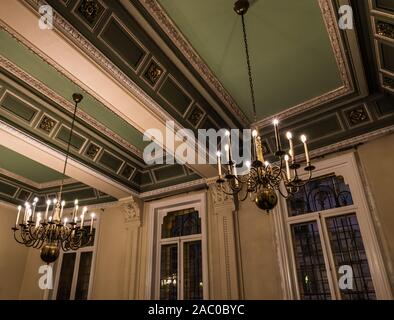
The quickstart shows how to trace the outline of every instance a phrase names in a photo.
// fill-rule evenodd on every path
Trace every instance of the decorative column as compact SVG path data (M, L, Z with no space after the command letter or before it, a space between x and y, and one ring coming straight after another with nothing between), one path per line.
M141 213L140 206L132 197L120 205L124 215L124 220L126 232L125 255L124 287L123 292L123 296L125 300L135 300L137 296L138 264L140 244Z
M209 183L208 197L208 235L209 275L210 299L240 299L239 284L239 277L237 265L236 245L234 227L234 204L233 199L217 189L215 182Z

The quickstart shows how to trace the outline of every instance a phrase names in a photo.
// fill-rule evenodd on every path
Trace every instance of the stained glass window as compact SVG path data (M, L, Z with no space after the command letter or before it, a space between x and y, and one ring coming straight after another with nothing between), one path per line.
M183 279L184 283L184 299L191 300L199 300L203 299L203 290L202 263L201 240L184 242L184 255L183 253L184 261L183 265L184 267L184 275Z
M88 296L89 285L91 265L92 261L93 252L89 251L91 252L82 252L80 256L79 268L78 272L77 285L75 295L75 300L87 300Z
M332 174L323 176L313 179L303 187L293 196L287 200L287 204L289 216L296 216L308 213L315 212L352 205L353 201L349 186L345 182L343 177Z
M90 275L92 266L92 262L96 230L94 227L92 231L93 235L91 239L86 238L86 245L82 246L85 249L72 252L65 252L63 255L60 271L56 295L56 300L68 300L72 299L79 300L87 300L89 291ZM90 232L90 226L84 226L84 228Z
M159 292L160 299L167 300L183 299L190 300L198 300L203 299L203 277L201 221L198 210L191 208L169 212L163 217L163 221L161 226L160 263L160 277Z
M168 238L184 236L201 233L201 220L198 212L193 207L192 209L178 210L179 211L170 212L164 217L162 226L162 230L161 234L163 239Z
M73 276L76 257L76 252L70 253L64 253L63 256L62 262L58 287L56 299L59 300L69 300L71 291Z
M364 245L362 240L361 233L357 219L356 214L352 214L326 218L327 227L333 256L337 272L341 266L350 266L352 271L352 288L350 289L340 290L342 299L351 300L367 300L376 299L375 292L371 276ZM338 274L338 279L345 274Z
M176 300L178 296L178 244L171 244L167 245L161 245L161 254L160 277L160 300Z
M331 299L331 296L322 247L319 234L318 226L316 222L306 222L308 223L303 223L292 225L292 229L293 245L296 267L300 298L304 300L326 300Z

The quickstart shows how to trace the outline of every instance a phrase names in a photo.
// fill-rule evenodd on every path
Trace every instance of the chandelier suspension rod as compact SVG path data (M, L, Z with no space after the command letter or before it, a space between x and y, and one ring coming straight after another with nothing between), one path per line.
M245 22L245 18L244 16L246 12L245 10L245 12L241 14L242 26L243 32L243 36L245 49L247 66L248 70L249 82L251 95L253 110L254 122L257 122L257 117L256 106L254 88L253 80L252 75L252 71L250 59L249 49L246 30Z
M63 171L61 184L58 197L60 203L61 199L63 188L65 178L67 163L68 165L69 152L70 154L70 148L72 136L75 124L77 110L78 104L82 99L82 96L78 94L74 94L73 97L75 104L72 121L69 135L68 139L66 155Z

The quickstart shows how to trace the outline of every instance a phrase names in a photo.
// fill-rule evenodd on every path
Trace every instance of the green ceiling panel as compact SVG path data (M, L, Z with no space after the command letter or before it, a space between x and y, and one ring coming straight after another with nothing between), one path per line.
M104 165L108 168L115 172L117 172L122 164L123 163L121 159L115 157L109 153L105 151L104 151L102 155L99 160L99 164L100 163Z
M337 88L342 85L338 69L318 1L306 0L256 0L245 17L247 28L254 79L258 119L272 115ZM233 12L233 2L226 0L205 1L187 0L158 0L178 27L236 101L247 116L253 120L250 94L242 34L241 19Z
M86 189L82 189L74 191L64 192L63 195L63 199L67 202L72 202L76 199L81 200L95 199L96 197L96 193L95 195L94 189L90 188Z
M20 176L25 177L37 183L43 183L50 182L56 180L62 179L62 174L47 167L17 153L7 148L0 146L0 167L16 174Z
M14 63L37 79L44 83L58 94L72 102L72 94L76 92L81 92L81 88L65 77L23 45L16 40L4 30L0 30L0 54ZM116 133L124 139L141 150L143 150L145 143L140 132L103 105L90 95L84 92L84 99L80 106L81 109Z
M18 188L7 183L2 181L0 181L0 193L13 197L18 189Z
M171 107L175 108L182 116L190 105L192 101L189 96L187 96L179 86L171 78L167 78L161 87L159 92L165 100L169 103Z
M32 120L37 112L37 110L29 106L28 105L17 98L9 94L6 94L1 104L3 108L7 109L10 112L29 122Z
M70 146L74 147L75 149L79 151L82 147L83 145L86 141L86 139L85 139L74 133L71 135ZM62 126L57 135L56 138L60 140L64 143L68 144L68 142L70 134L70 129L66 128L67 127Z
M393 73L394 73L394 47L384 43L381 43L382 61L383 68Z
M112 50L115 50L125 61L125 62L135 70L137 69L143 58L146 53L136 41L113 19L111 20L103 31L102 33L102 37Z

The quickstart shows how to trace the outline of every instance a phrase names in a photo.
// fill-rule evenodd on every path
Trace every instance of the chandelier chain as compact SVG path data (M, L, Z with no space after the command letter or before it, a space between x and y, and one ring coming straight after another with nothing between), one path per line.
M241 17L242 21L243 35L245 49L247 66L248 70L249 82L250 87L251 95L253 110L254 122L258 121L257 120L256 106L254 90L254 86L253 82L251 65L250 58L248 42L247 37L245 22L244 14L242 14Z
M63 171L61 184L58 199L59 197L59 201L61 200L61 196L62 194L65 177L66 171L70 150L71 141L74 128L75 124L78 102L75 102L75 104L72 121L69 135L68 139L66 155Z

